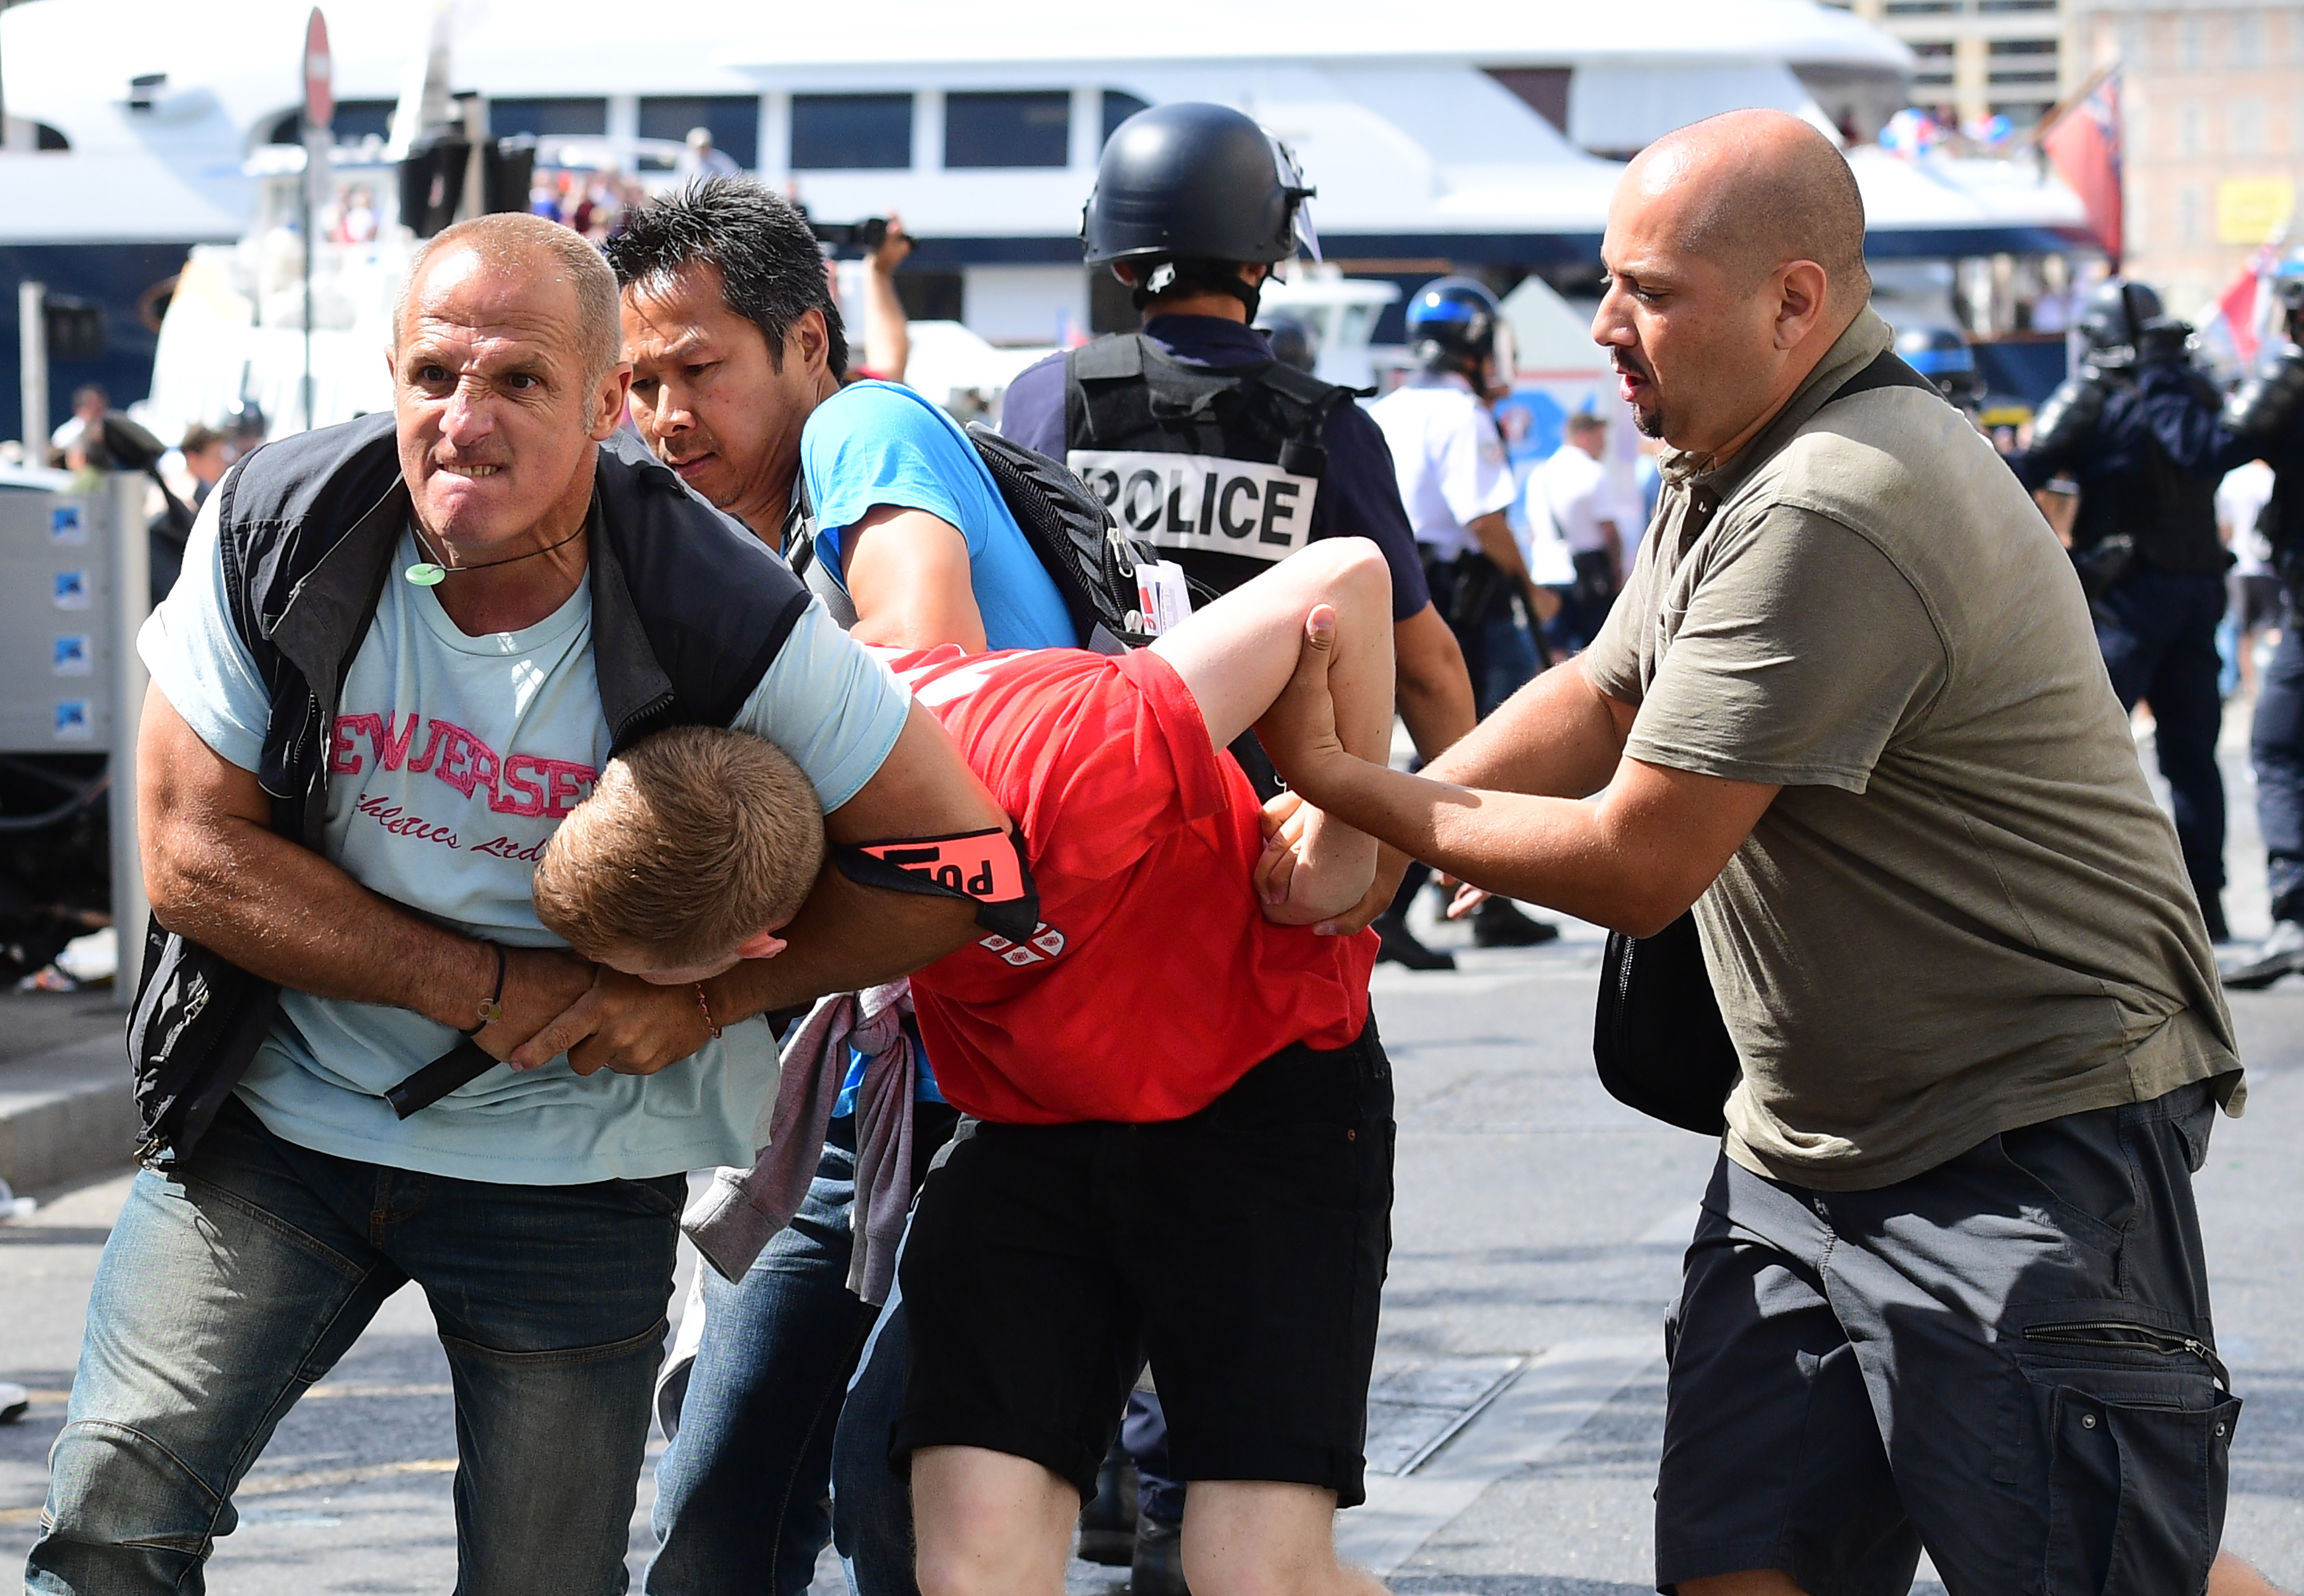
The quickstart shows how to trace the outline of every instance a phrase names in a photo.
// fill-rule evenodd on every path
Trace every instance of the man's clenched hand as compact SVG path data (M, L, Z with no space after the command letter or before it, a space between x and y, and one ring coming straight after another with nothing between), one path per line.
M648 1075L695 1054L710 1037L692 986L658 986L602 966L596 968L589 988L509 1057L515 1068L536 1068L564 1051L575 1074L587 1076L604 1068L619 1074Z

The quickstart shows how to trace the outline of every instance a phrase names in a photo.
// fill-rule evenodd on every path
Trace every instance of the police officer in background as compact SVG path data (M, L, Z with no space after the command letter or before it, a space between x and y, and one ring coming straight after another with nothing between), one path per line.
M2224 422L2235 440L2225 464L2261 458L2274 469L2275 487L2257 527L2266 535L2286 600L2280 642L2260 681L2251 734L2251 754L2257 780L2258 823L2265 842L2274 929L2254 959L2224 972L2226 987L2251 989L2266 987L2292 971L2304 970L2304 633L2299 626L2299 582L2304 582L2304 263L2292 262L2274 282L2285 318L2285 343L2231 396Z
M1253 321L1272 266L1317 246L1303 206L1312 193L1289 152L1248 116L1222 106L1184 102L1148 108L1121 124L1105 146L1082 223L1086 260L1129 286L1144 318L1140 333L1110 335L1036 365L1015 378L1004 399L1003 433L1069 463L1138 537L1182 566L1202 600L1230 590L1315 539L1361 535L1378 543L1392 571L1398 709L1420 754L1433 758L1474 726L1473 693L1457 639L1434 607L1383 436L1345 390L1281 361ZM1388 956L1452 965L1450 955L1433 953L1380 923Z
M1543 624L1562 607L1559 594L1534 584L1508 521L1508 509L1520 492L1488 403L1508 391L1513 365L1502 307L1484 284L1450 276L1427 284L1412 297L1404 316L1407 342L1419 369L1369 412L1385 434L1435 604L1458 640L1474 681L1478 710L1484 717L1541 666ZM1557 938L1557 927L1527 918L1505 898L1489 897L1473 913L1474 940L1482 947L1537 945ZM1429 873L1419 864L1410 869L1388 912L1375 923L1381 935L1413 946L1405 915ZM1516 662L1498 658L1497 641L1511 639L1516 599L1526 607L1528 631L1536 645Z
M2224 794L2215 752L2222 716L2216 632L2226 604L2227 555L2217 534L2214 501L2228 448L2216 388L2190 361L2185 345L2191 328L2164 314L2157 294L2143 284L2113 279L2097 286L2080 320L2089 348L2083 368L2041 406L2029 447L2010 459L2027 488L2037 490L2062 473L2077 481L2080 504L2069 544L2095 616L2098 640L2115 692L2125 708L2147 700L2154 713L2159 766L2170 786L2181 853L2213 940L2228 938L2222 905Z
M1987 393L1968 340L1958 328L1944 326L1919 326L1900 332L1894 345L1896 354L1920 375L1928 378L1947 399L1974 421L1981 411Z

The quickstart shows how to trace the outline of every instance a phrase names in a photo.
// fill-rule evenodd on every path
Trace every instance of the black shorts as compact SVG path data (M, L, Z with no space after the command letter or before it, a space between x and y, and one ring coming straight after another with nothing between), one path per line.
M1923 1544L1950 1590L2069 1596L2102 1592L2199 1592L2220 1540L2232 1430L2240 1407L2215 1358L2190 1175L2205 1156L2215 1102L2203 1082L2143 1104L2085 1112L2005 1133L1924 1174L1876 1191L1817 1193L1765 1179L1723 1158L1707 1192L1667 1333L1670 1370L1656 1524L1658 1586L1747 1569L1781 1569L1811 1596L1888 1596L1909 1590Z
M931 1446L973 1446L1030 1459L1065 1477L1088 1498L1131 1388L1148 1355L1168 1416L1172 1468L1181 1479L1293 1481L1335 1490L1341 1507L1361 1502L1367 1399L1390 1239L1393 1133L1391 1074L1372 1021L1358 1041L1331 1052L1294 1045L1258 1065L1207 1109L1182 1120L1144 1125L982 1125L928 1177L905 1247L900 1280L914 1360L892 1457Z
M2278 577L2264 573L2250 573L2238 578L2239 594L2237 607L2240 630L2245 634L2285 624L2285 586Z

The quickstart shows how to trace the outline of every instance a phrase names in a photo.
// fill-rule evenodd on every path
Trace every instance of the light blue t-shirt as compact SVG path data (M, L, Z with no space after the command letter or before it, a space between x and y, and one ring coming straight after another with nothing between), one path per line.
M913 390L882 381L853 383L819 406L808 419L801 439L802 468L817 524L817 556L835 576L845 571L841 536L877 505L920 510L936 516L961 531L969 552L972 590L991 649L1079 646L1080 640L1055 584L1028 543L975 447L948 414Z
M561 818L589 792L611 743L595 676L589 581L553 614L521 632L468 637L446 616L434 590L389 580L351 668L332 731L324 854L364 885L459 931L518 947L563 946L537 919L530 897L534 863ZM445 1176L507 1184L558 1184L649 1176L752 1159L754 1122L775 1081L775 1045L764 1019L734 1025L694 1056L652 1076L575 1075L563 1057L531 1072L498 1065L403 1123L382 1093L457 1043L457 1032L411 1011L290 993L239 1087L240 1097L284 1140L328 1154ZM855 795L890 753L909 712L909 696L885 667L812 603L733 724L778 743L809 776L827 811ZM214 752L244 769L258 767L269 699L227 615L216 523L216 495L194 525L181 580L139 638L154 684ZM420 556L405 531L391 567L396 573Z

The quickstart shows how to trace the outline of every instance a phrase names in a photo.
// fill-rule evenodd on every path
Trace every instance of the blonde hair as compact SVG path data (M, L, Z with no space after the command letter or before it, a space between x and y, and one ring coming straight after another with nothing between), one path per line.
M750 733L691 726L656 733L610 760L591 795L576 806L553 836L534 875L533 897L541 922L589 958L646 949L666 969L725 958L752 936L789 923L814 886L826 851L818 796L806 775L779 747Z
M527 213L497 213L474 216L451 225L423 242L412 255L394 304L392 326L395 353L405 333L405 323L416 288L435 256L462 249L476 255L491 271L520 271L535 277L539 254L573 290L577 306L576 336L584 359L586 381L597 380L622 360L623 345L619 293L615 279L597 247L569 228Z

